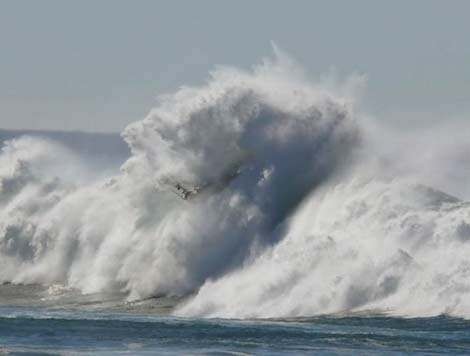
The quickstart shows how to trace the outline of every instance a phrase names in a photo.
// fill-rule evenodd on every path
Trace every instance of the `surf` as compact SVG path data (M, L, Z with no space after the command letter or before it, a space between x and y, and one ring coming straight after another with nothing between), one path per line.
M26 136L6 141L0 155L0 281L5 283L59 286L86 294L123 295L128 302L159 296L185 298L173 312L179 316L251 318L299 317L350 311L376 310L404 315L435 315L443 313L466 317L469 311L466 255L470 238L470 211L467 202L420 183L415 169L386 162L404 162L402 152L380 151L373 125L357 107L356 88L363 84L357 76L333 86L310 81L294 60L275 47L275 55L248 71L223 66L212 72L204 86L179 88L176 92L160 96L157 104L144 119L131 124L121 133L132 154L117 172L102 174L83 157L54 140Z

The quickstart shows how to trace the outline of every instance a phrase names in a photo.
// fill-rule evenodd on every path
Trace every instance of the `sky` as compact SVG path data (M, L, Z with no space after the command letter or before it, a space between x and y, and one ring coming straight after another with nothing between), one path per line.
M217 1L83 0L79 1L49 0L36 1L16 0L0 0L0 128L72 130L111 132L121 131L128 123L142 119L154 105L157 95L173 91L183 85L196 85L204 83L209 71L218 65L229 65L248 69L272 53L271 40L295 58L314 80L334 69L341 77L356 73L368 76L362 104L363 110L380 119L405 123L414 120L470 120L470 1L421 0L291 1Z

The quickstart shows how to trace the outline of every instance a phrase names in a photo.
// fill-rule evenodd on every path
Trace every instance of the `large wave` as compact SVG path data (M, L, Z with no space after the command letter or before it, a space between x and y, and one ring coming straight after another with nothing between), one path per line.
M209 281L200 289L195 298L178 310L178 315L198 315L216 317L295 317L354 311L390 312L400 315L424 316L444 313L468 317L470 305L468 301L470 264L468 258L470 235L470 205L450 196L412 182L398 181L381 181L355 177L347 182L328 185L314 194L292 219L282 241L265 252L249 265L216 281Z
M193 296L176 310L177 315L236 317L302 316L367 309L388 310L404 314L449 312L464 316L470 309L465 300L470 285L465 282L470 266L465 259L470 237L470 209L456 198L415 182L416 175L397 179L408 166L393 169L370 153L369 129L362 129L367 121L356 113L350 82L334 87L310 83L292 60L276 49L276 58L247 71L230 68L218 68L203 87L183 87L173 94L163 96L146 118L129 126L122 134L133 153L117 175L104 179L73 153L59 144L43 139L25 137L6 142L0 157L0 282L58 284L85 292L124 293L129 301L156 296ZM181 186L196 192L190 199L180 193Z

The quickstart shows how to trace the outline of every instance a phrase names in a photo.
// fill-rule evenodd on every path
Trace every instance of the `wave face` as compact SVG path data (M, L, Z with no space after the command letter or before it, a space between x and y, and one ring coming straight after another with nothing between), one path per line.
M465 315L470 311L468 295L470 212L468 205L449 195L419 184L399 170L399 177L389 165L376 157L367 122L354 111L348 83L335 89L309 83L291 60L278 51L275 60L266 60L250 72L225 67L214 71L206 85L199 87L184 87L173 94L160 97L158 104L146 118L127 127L122 135L133 153L116 175L105 177L78 155L53 140L23 137L6 142L0 156L0 282L48 285L79 290L83 293L115 293L133 301L154 296L192 296L174 312L184 316L251 317L292 317L349 311L374 310L417 315L445 313ZM175 186L203 187L193 198L186 200L175 194Z

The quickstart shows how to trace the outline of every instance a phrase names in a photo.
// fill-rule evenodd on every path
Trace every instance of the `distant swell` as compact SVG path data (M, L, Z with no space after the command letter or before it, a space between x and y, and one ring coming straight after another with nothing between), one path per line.
M249 72L228 68L215 70L205 86L185 87L172 94L160 97L158 104L146 118L127 127L122 135L133 153L118 174L104 178L80 156L56 142L26 136L8 141L0 154L0 282L58 284L87 293L124 293L129 300L158 296L192 296L176 310L176 314L225 317L289 317L364 310L379 310L404 315L430 315L444 313L466 316L470 313L469 291L470 209L468 204L416 181L411 174L398 173L374 155L365 125L353 106L354 98L341 88L333 89L310 83L287 56L277 51L275 60L267 60ZM175 191L181 185L197 190L194 198L185 200Z

